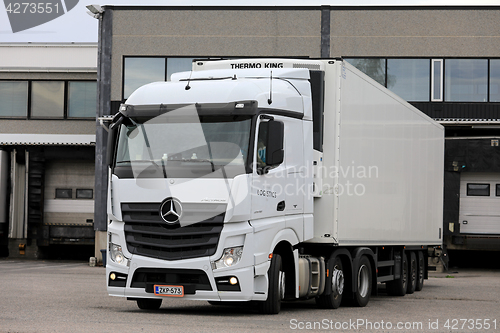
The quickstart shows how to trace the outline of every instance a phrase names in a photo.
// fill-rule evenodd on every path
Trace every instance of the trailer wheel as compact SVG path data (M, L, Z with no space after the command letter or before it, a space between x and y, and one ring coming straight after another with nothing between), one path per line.
M408 279L408 263L406 253L402 257L402 263L401 267L400 278L392 281L386 282L387 293L392 296L403 296L406 294Z
M425 275L425 265L424 256L422 251L418 251L418 253L417 258L418 256L417 265L417 281L415 290L420 292L423 288L424 281Z
M416 256L414 251L411 251L410 254L408 264L408 273L407 294L413 294L415 291L418 277L417 270L417 261Z
M266 314L279 314L281 307L281 302L284 298L285 292L285 274L282 268L282 260L280 254L273 254L270 267L268 273L268 295L267 300L259 303L259 309L261 313Z
M158 310L160 307L162 303L162 299L137 299L137 304L140 309L147 310Z
M339 257L333 258L332 270L329 275L326 279L326 283L331 284L331 293L328 295L321 295L316 298L316 303L320 308L329 309L336 309L340 306L344 289L344 272L343 268L342 263Z
M354 303L356 306L363 307L367 305L369 301L371 293L372 287L372 272L371 265L369 260L366 256L362 256L359 262L356 273L357 289L354 296Z

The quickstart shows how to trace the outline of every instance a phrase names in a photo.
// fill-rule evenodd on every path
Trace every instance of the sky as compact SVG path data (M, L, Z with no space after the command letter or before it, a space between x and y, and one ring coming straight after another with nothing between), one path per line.
M21 3L25 2L18 0L4 0L5 5L0 10L0 43L25 43L29 42L36 43L96 43L98 36L98 20L87 14L86 5L91 4L90 0L66 0L65 2L68 7L70 2L78 2L74 8L55 18L37 26L14 33L9 19L18 20L18 16L14 16L12 6L17 1ZM143 1L137 0L109 0L103 3L93 2L94 4L107 5L143 5L147 4L154 5L237 5L259 5L270 6L279 5L283 6L314 5L326 5L337 6L348 5L361 6L368 5L372 6L395 5L429 5L433 6L440 5L470 5L474 6L491 5L500 6L500 0L381 0L313 0L309 1L301 0L217 0L210 1L206 0L172 0L168 1L154 0ZM7 12L9 2L11 6L11 13L10 18ZM44 0L31 0L31 2L42 3ZM23 10L22 6L19 10Z

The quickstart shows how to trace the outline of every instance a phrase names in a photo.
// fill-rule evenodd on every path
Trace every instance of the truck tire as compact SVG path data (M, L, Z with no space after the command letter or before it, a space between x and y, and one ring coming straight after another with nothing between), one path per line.
M161 307L162 301L162 299L137 299L137 304L140 309L145 310L157 310Z
M417 258L417 281L415 290L420 292L423 288L425 275L425 261L424 256L422 251L418 251Z
M406 293L409 294L413 294L415 291L418 277L417 270L417 261L416 256L414 251L409 252L408 271L408 278L407 289Z
M282 269L282 260L280 254L273 254L271 261L270 267L268 271L268 293L267 300L259 303L259 311L263 314L279 314L281 307L281 301L283 300L285 292L285 277L284 272Z
M359 262L358 266L356 270L356 278L357 288L354 294L354 305L359 307L363 307L367 305L369 301L372 289L372 270L370 262L367 256L362 256Z
M336 309L340 306L344 289L344 272L343 268L342 263L339 257L334 257L331 265L332 271L328 275L326 279L326 283L331 285L331 293L328 295L321 295L316 298L316 303L320 308L327 309Z
M392 296L403 296L406 294L408 279L408 263L406 253L402 257L402 263L401 267L400 278L386 283L387 293Z

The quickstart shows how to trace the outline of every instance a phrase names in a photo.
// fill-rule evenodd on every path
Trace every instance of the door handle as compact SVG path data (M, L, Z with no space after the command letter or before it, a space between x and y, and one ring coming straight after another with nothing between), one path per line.
M285 206L285 201L282 201L278 203L277 206L277 211L284 211L286 204Z

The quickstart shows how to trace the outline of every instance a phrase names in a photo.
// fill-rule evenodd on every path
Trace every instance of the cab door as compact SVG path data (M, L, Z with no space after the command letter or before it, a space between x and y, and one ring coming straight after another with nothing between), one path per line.
M284 133L285 123L276 119L278 117L261 115L258 120L257 127L257 133L254 145L254 154L251 195L252 193L252 210L251 215L254 220L258 219L283 216L285 215L286 201L285 189L287 178L286 166L284 158ZM270 151L281 145L282 148L280 153L278 148L274 153ZM282 142L275 142L280 139ZM269 160L274 158L274 162ZM277 131L282 133L274 133Z
M261 116L258 122L257 135L255 144L253 177L252 186L252 215L253 219L287 215L298 215L302 218L304 202L304 196L308 194L304 186L304 160L302 124L300 119L274 115L272 116ZM270 153L269 149L275 151Z

